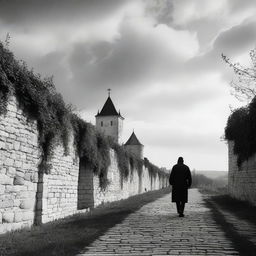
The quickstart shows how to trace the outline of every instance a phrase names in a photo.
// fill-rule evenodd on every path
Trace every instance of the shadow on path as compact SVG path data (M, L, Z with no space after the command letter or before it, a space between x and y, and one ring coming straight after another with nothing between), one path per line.
M222 201L221 200L221 204L216 204L216 198L212 198L210 197L205 200L207 207L209 207L212 211L213 218L223 231L227 237L232 243L234 247L238 252L239 250L239 255L244 256L255 256L256 248L256 244L250 241L248 237L244 234L240 233L231 222L230 223L226 217L221 213L221 209L219 207L227 208L227 206L222 205ZM235 205L232 206L235 207Z

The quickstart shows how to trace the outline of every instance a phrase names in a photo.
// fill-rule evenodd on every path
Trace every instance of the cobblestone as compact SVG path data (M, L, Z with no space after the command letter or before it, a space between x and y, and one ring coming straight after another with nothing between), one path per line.
M239 255L220 227L216 223L213 219L209 208L204 205L202 195L195 189L189 190L189 202L186 206L184 218L179 218L176 212L175 204L171 203L171 193L153 202L143 206L141 209L131 214L119 224L110 229L103 235L96 240L89 246L85 248L77 255L81 256L85 255L89 256L120 255L139 255L143 256L156 255L211 255Z

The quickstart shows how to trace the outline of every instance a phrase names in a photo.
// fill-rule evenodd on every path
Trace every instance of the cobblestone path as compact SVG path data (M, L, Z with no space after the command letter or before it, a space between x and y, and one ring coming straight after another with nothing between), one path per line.
M184 218L179 218L176 213L175 204L171 203L171 193L153 202L143 206L141 209L131 214L121 223L113 227L78 254L79 256L86 255L96 255L101 256L108 255L139 255L143 256L154 255L212 255L210 256L219 255L239 255L232 246L232 242L227 239L224 233L215 222L212 218L210 209L205 207L203 203L202 196L196 189L189 190L189 202L186 206Z

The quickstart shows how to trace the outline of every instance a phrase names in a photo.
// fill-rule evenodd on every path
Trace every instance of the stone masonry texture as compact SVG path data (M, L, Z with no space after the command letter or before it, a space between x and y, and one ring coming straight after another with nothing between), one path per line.
M30 226L33 224L35 216L36 197L38 178L38 164L40 160L40 154L38 144L38 137L37 126L35 122L29 121L19 108L15 99L15 97L11 97L7 109L6 115L1 115L0 118L0 233L13 230L14 229Z
M99 185L99 178L93 174L93 171L87 168L76 155L73 145L73 137L71 133L69 144L69 154L65 154L63 145L56 145L52 158L49 163L53 166L49 174L38 171L38 166L41 160L41 150L38 140L37 122L29 119L18 106L15 96L11 96L7 108L7 113L4 115L0 115L0 233L18 229L36 224L44 223L68 216L77 213L85 212L98 205L108 202L124 199L130 196L152 190L163 188L168 185L168 180L161 178L157 175L154 177L149 175L148 169L144 167L142 173L139 175L137 170L131 171L127 179L122 180L119 173L116 156L113 150L110 151L111 163L108 173L109 186L103 192Z
M186 205L184 218L179 218L176 212L175 204L171 202L171 193L151 203L145 205L137 211L129 215L120 223L109 229L101 236L80 252L77 256L98 256L113 255L126 256L135 255L150 256L155 255L159 256L164 255L207 255L211 256L234 255L240 255L235 249L231 241L226 237L225 233L212 217L211 210L205 206L202 196L196 188L189 190L189 203Z
M228 188L230 195L238 199L247 201L255 205L256 205L256 155L255 155L248 159L248 161L244 162L240 168L237 165L237 157L233 152L233 142L229 141L228 145L229 149L229 163L228 184Z

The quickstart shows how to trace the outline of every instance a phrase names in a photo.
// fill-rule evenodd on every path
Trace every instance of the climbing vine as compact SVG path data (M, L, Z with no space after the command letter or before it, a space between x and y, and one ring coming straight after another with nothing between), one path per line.
M156 174L161 174L161 170L156 166L151 163L147 158L145 158L144 163L145 166L148 170L151 178L152 177L154 178L158 175Z
M4 114L6 111L6 110L8 99L12 91L12 88L11 83L8 78L8 74L10 74L12 70L12 63L10 63L12 60L12 55L9 51L5 50L0 41L0 114ZM13 77L11 77L9 78L13 80ZM4 66L5 68L5 69L3 68Z
M57 93L51 79L43 79L38 75L34 74L34 72L28 69L25 63L16 61L13 55L9 50L5 49L0 42L0 81L1 85L0 90L0 95L2 100L1 109L1 113L5 113L9 94L14 93L20 106L30 119L36 119L39 133L39 140L42 150L42 162L38 167L45 167L51 156L55 145L61 141L63 144L65 149L65 153L68 154L68 143L70 130L71 126L69 117L71 112L68 106L65 104L61 95Z
M102 189L105 189L109 183L107 177L107 173L110 162L110 148L113 148L117 156L118 165L122 182L127 178L130 171L137 170L140 176L142 172L143 164L148 167L151 175L156 175L155 172L159 172L159 169L147 161L140 160L125 150L124 147L115 143L109 138L104 137L101 133L98 132L92 124L86 122L72 112L72 107L66 104L61 96L56 90L51 78L43 79L28 68L24 62L20 62L16 60L11 52L0 43L0 114L5 114L9 97L11 94L15 94L19 105L30 119L37 120L37 124L39 133L39 141L42 151L41 163L39 165L39 170L49 173L51 169L50 160L53 154L54 149L57 144L62 143L65 150L65 154L69 154L68 149L70 134L73 130L74 138L74 146L78 157L87 164L100 179L100 185Z

